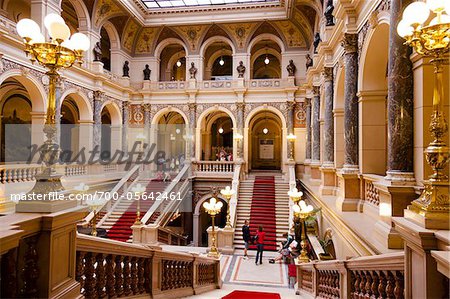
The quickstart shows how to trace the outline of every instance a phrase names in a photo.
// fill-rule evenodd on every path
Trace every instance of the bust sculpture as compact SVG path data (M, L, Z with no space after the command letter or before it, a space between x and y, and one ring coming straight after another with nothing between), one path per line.
M334 9L333 0L328 0L327 5L325 10L324 15L326 19L326 26L335 26L333 13Z
M306 69L308 69L308 68L313 66L313 60L310 55L309 52L306 56Z
M97 42L94 47L93 49L94 57L94 61L101 61L102 59L102 52L100 42Z
M238 74L238 78L243 78L244 76L244 75L246 68L243 64L243 61L240 61L238 66L237 69Z
M313 41L314 48L314 52L316 55L318 46L319 45L321 41L322 41L319 33L318 32L315 34L314 43Z
M189 69L190 77L191 79L195 79L197 71L197 67L196 69L194 62L191 62L191 68Z
M144 76L144 80L150 80L151 70L149 69L149 65L147 64L146 63L145 68L143 71Z
M289 63L286 68L288 72L289 76L295 76L296 68L295 63L294 65L292 58L289 62Z
M123 67L123 77L129 77L129 61L125 61Z

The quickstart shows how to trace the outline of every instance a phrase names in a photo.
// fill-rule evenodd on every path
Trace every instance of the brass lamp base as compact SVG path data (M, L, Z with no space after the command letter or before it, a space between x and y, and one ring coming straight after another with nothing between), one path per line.
M302 253L301 255L297 257L297 262L300 263L306 263L310 262L310 260L306 253L304 254Z
M207 256L210 257L215 258L219 258L219 253L216 248L210 248L212 249L208 252Z
M425 188L419 198L412 202L405 211L405 218L407 218L427 229L441 229L448 230L450 223L449 219L450 213L449 197L450 191L450 183L447 181L442 182L424 181Z

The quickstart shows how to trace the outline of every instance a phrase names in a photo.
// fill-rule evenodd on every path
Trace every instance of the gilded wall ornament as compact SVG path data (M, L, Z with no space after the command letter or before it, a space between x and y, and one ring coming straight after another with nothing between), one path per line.
M138 30L139 26L134 20L130 20L127 24L124 30L124 33L122 38L123 42L122 41L123 48L131 52L135 37L136 33Z
M100 25L102 21L107 19L111 16L115 14L120 13L122 12L121 8L117 5L111 0L99 0L96 7L95 14L95 25L98 26Z
M152 52L152 46L158 32L158 28L154 27L146 27L141 31L137 39L135 50L136 55L137 54L148 54Z

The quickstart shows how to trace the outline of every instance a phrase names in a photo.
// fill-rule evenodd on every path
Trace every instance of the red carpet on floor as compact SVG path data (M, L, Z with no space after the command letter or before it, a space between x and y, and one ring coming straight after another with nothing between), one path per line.
M281 299L281 297L279 294L273 293L260 292L244 291L236 290L225 296L221 298L224 299Z
M112 226L107 233L108 238L111 239L120 241L125 242L131 237L132 233L131 227L134 223L136 219L137 201L135 200L122 215ZM154 181L150 181L146 187L146 193L149 198L151 192L153 192L155 199L158 192L163 192L167 185L171 182ZM140 200L140 206L141 216L142 218L145 214L151 207L156 200ZM153 215L148 223L151 223L154 219Z
M250 231L252 236L254 236L259 225L262 225L265 232L264 250L273 251L277 251L276 240L276 217L275 213L276 209L275 200L275 178L272 176L256 176L254 183L251 207L250 212ZM249 249L256 249L256 245L251 245Z

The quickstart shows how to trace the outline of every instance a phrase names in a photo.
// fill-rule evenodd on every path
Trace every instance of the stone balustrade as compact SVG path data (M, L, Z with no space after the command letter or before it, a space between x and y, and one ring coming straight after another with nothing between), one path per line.
M373 184L376 182L380 181L384 179L382 176L374 175L367 175L365 174L361 176L361 179L363 183L363 194L362 199L376 206L379 206L380 202L380 198L379 189Z
M399 252L380 255L362 257L341 261L337 260L329 261L312 262L303 264L298 264L297 268L298 278L298 286L300 294L305 293L316 298L394 298L399 299L405 297L404 282L404 252Z
M232 161L198 161L194 163L193 164L193 172L196 173L214 173L233 174L234 170L234 162Z

